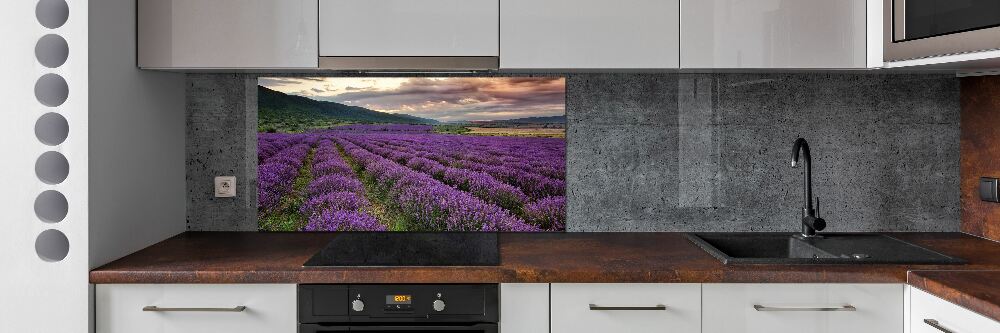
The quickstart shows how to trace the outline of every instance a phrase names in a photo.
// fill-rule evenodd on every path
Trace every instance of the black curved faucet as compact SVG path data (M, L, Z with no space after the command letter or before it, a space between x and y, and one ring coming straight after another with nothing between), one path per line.
M802 231L801 233L803 237L817 237L816 232L825 229L826 225L825 220L817 216L816 211L813 209L812 200L811 163L810 150L807 141L803 138L799 138L794 142L791 162L794 169L799 166L799 155L801 150L804 167L803 177L804 185L804 203L802 213ZM817 197L817 209L819 202Z

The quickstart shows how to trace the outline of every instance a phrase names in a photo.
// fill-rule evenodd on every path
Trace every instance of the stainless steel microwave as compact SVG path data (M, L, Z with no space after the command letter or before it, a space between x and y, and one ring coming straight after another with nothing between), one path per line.
M884 20L883 26L884 42L884 61L898 61L991 50L1000 49L1000 0L884 0Z

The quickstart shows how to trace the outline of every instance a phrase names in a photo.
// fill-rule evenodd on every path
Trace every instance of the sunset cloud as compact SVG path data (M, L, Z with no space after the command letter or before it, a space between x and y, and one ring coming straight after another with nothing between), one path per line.
M317 100L330 101L369 108L374 110L393 113L403 113L443 121L498 120L515 118L565 115L565 79L561 77L473 77L437 78L381 78L281 77L277 78L260 78L258 82L262 86L289 94L297 95Z

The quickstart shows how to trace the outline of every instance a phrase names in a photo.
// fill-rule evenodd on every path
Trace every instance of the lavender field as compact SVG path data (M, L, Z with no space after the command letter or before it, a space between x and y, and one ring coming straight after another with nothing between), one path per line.
M560 231L565 229L565 155L565 138L466 135L436 133L432 125L374 124L353 124L294 133L258 133L258 215L261 230L270 231Z

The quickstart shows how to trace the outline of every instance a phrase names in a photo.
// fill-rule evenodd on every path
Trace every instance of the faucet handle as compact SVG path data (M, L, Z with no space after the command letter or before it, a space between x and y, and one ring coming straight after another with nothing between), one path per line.
M815 215L818 219L820 216L820 201L819 196L816 196L815 199L816 203L815 204Z

